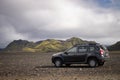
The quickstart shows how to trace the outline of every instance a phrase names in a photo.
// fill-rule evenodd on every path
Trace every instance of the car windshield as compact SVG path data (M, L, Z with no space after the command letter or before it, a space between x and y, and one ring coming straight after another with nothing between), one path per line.
M72 47L68 49L63 52L76 52L77 50L76 51L77 47Z

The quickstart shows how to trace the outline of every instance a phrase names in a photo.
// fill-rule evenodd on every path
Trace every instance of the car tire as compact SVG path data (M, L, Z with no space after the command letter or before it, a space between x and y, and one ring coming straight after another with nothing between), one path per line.
M61 59L57 59L54 61L55 67L61 67L62 65L62 60Z
M88 62L89 66L92 68L96 67L98 63L96 59L92 58L94 59L89 59Z

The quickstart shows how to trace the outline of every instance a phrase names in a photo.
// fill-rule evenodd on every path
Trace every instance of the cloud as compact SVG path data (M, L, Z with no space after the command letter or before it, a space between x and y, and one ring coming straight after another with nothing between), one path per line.
M0 16L0 25L1 23L0 27L1 25L0 30L0 47L4 47L11 41L19 38L19 39L23 38L21 39L26 39L24 38L25 36L23 34L16 32L15 28L8 22L4 19L6 19L6 17Z
M15 39L23 39L37 41L42 39L53 38L64 39L75 36L78 37L85 39L91 40L95 40L102 43L109 44L110 44L116 41L120 40L119 36L120 32L120 27L119 29L120 23L120 4L119 0L43 0L0 0L0 44L1 46L5 46L11 41Z

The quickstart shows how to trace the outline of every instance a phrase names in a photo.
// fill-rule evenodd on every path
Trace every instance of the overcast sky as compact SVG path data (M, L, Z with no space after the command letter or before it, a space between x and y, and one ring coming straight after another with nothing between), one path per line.
M85 40L91 40L104 44L112 44L118 41L120 41L120 0L0 0L0 48L5 47L9 43L14 40L22 39L32 41L37 41L50 38L59 39L67 39L71 37L77 37L81 38Z

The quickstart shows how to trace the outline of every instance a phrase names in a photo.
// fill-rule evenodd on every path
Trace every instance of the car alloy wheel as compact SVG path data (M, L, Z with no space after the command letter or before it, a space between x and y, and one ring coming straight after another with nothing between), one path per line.
M96 67L97 65L97 60L95 59L90 59L88 64L89 64L90 67Z
M59 59L55 60L55 63L54 63L56 67L61 67L62 65L62 61Z

